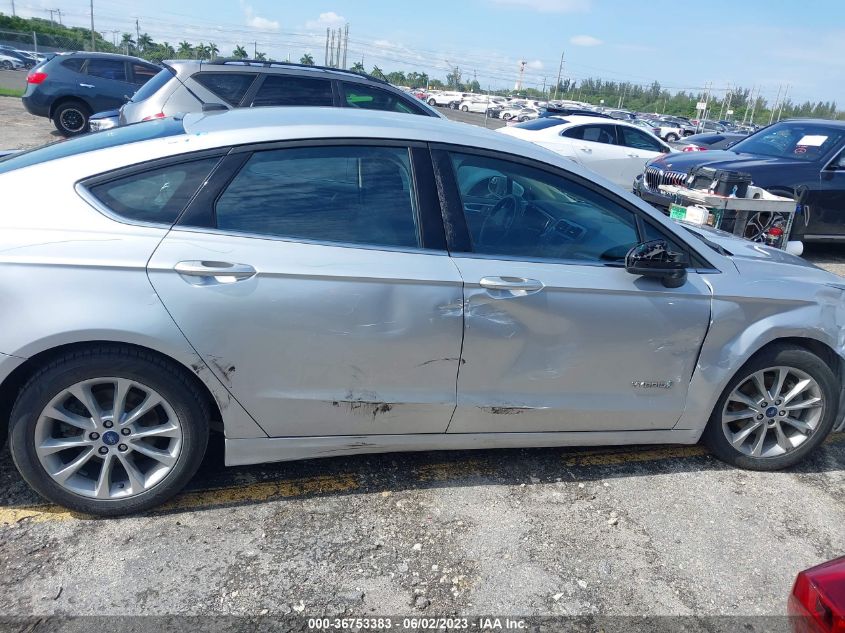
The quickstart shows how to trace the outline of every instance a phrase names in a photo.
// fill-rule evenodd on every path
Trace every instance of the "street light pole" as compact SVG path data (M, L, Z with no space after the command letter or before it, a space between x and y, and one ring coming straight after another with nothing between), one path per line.
M557 78L557 82L555 86L554 99L556 101L558 93L558 88L560 85L564 60L564 52L562 52L559 66L559 70Z

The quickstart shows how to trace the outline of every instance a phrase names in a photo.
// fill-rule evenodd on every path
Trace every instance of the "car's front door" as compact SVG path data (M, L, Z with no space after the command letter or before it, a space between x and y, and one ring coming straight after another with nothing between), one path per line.
M658 281L632 276L621 265L627 251L642 239L652 239L661 231L607 191L589 183L512 158L454 152L444 148L434 151L440 172L456 177L445 187L459 242L461 226L466 226L464 242L452 246L452 256L465 282L465 328L457 407L449 432L530 432L647 430L672 428L684 409L689 384L710 318L710 289L698 273L692 270L685 285L669 290ZM499 194L488 198L486 209L472 192L482 190L484 178L490 181L489 191ZM462 225L462 218L483 214L482 219Z
M175 320L207 365L195 370L214 372L270 436L322 436L444 432L453 413L463 323L461 278L445 250L445 239L427 150L400 145L359 143L277 148L230 155L156 251L149 264L150 281ZM221 192L214 187L232 177Z
M622 182L626 190L630 190L636 177L643 173L646 163L653 158L669 151L659 140L647 133L627 125L616 125L618 143L624 150L625 156L629 159L620 163L620 170Z
M835 158L820 171L818 183L808 187L804 200L805 210L808 217L808 225L804 232L809 236L818 236L828 238L845 238L845 149L841 154Z

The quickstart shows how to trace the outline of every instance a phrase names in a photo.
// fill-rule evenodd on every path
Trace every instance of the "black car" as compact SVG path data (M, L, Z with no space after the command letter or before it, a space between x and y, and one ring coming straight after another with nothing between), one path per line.
M136 57L105 53L78 52L58 55L37 66L28 74L26 91L22 98L23 105L33 115L50 118L59 132L66 136L72 136L89 131L89 118L93 113L118 108L140 87L159 72L161 68Z
M724 132L726 133L711 133L707 133L695 134L687 137L682 141L676 144L676 147L682 148L686 151L707 150L725 150L730 148L743 139L747 138L747 134Z
M645 200L660 208L668 208L670 199L658 190L659 184L681 184L691 168L703 165L720 169L750 173L754 185L781 196L794 197L800 205L800 213L793 224L792 237L806 241L845 241L845 121L817 120L786 120L767 127L741 141L726 151L682 152L659 156L647 163L645 170L634 182L634 192Z

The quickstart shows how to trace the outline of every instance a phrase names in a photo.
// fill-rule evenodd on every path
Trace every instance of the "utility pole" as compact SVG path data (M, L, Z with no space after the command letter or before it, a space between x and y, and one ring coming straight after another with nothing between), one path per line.
M324 66L329 66L329 36L330 28L327 26L326 35L325 53L324 60Z
M140 35L139 20L137 17L135 21L136 31L136 53L140 51Z
M545 102L546 98L546 77L544 77L543 80L543 85L542 89L543 99Z
M557 77L557 81L555 87L554 96L555 101L558 95L558 89L560 85L561 81L562 72L564 63L564 52L562 52L561 55L559 67L559 71Z
M779 122L781 119L781 117L788 90L789 90L789 84L787 84L784 91L783 97L781 100L780 107L777 119Z
M343 69L347 69L348 38L349 40L349 25L350 24L346 23L345 28L344 42L343 51L343 60L342 65Z
M330 52L330 56L328 66L334 68L335 66L334 60L335 52L335 31L333 28L331 31L330 44L329 48Z
M517 91L521 91L523 83L524 72L527 61L521 61L520 64L519 76L516 88Z
M257 55L257 41L254 41L254 52L253 59L256 59Z
M769 124L773 123L774 117L774 113L777 109L780 101L781 87L783 86L779 85L777 94L775 102L770 114L770 119Z
M53 15L56 10L54 9L47 9L49 10L44 10L44 12L48 12L50 14L50 18L51 26L55 26L55 21L54 23Z
M96 51L95 37L94 24L94 7L93 0L90 0L90 19L91 25L90 23L91 31L91 47L92 53Z
M16 17L15 5L14 0L11 0L12 17Z
M754 117L757 103L760 98L761 87L758 87L757 92L757 96L753 100L751 112L749 120L749 124L754 125Z

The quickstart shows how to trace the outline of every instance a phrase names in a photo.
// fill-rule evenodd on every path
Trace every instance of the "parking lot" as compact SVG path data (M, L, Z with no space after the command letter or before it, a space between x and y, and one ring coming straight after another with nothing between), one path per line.
M724 466L700 446L511 450L357 456L252 467L223 468L222 443L217 439L188 490L162 509L142 516L101 520L75 515L39 500L18 475L5 448L0 456L0 613L8 616L137 615L459 615L744 616L782 615L796 572L845 552L845 434L837 434L801 466L777 474L742 471ZM0 98L0 149L33 147L58 138L48 120L28 116L16 98ZM839 274L845 274L845 249L827 247L809 249L808 259ZM483 125L483 115L446 111L450 118ZM712 621L689 622L690 630L715 630Z

